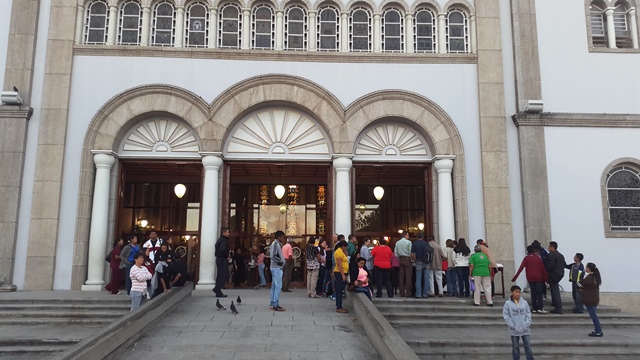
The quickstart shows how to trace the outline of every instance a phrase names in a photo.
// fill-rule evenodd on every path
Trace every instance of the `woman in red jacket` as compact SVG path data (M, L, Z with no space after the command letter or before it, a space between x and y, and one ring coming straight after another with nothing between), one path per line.
M548 274L544 267L544 265L540 256L535 254L533 246L527 246L527 255L523 260L517 272L514 276L511 281L515 282L522 270L526 268L526 276L531 290L532 306L532 313L547 313L547 311L543 310L543 293L546 281L548 283Z
M110 257L111 281L105 288L113 294L120 294L119 287L120 283L124 277L124 270L119 268L121 261L120 254L124 245L124 241L122 238L117 241L112 250L110 254Z
M382 284L384 283L387 290L387 294L389 298L393 298L393 291L390 278L391 264L391 258L393 254L392 250L386 245L388 240L382 239L380 241L380 245L371 250L371 254L373 258L374 272L374 277L376 280L377 290L376 297L382 297Z

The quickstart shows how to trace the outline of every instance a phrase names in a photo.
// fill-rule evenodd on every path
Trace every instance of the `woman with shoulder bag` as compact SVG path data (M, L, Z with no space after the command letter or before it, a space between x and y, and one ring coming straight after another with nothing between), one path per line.
M595 328L593 332L589 333L588 336L595 337L602 337L603 335L602 329L596 311L599 301L599 287L602 282L600 272L594 263L588 263L586 266L586 270L587 276L579 282L579 286L582 290L582 301L586 308L591 318Z
M308 241L308 245L306 251L307 285L307 296L310 298L316 298L321 297L316 294L316 284L318 279L318 275L320 266L321 257L320 253L318 249L315 245L315 237L310 237Z

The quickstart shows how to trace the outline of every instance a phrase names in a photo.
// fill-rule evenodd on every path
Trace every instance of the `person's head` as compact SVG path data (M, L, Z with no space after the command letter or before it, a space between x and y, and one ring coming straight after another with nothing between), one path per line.
M286 240L286 241L288 244L292 244L294 241L294 239L290 237L289 236Z
M584 255L581 253L576 253L574 256L574 262L578 264L580 264L584 258Z
M429 235L427 238L428 241L430 242L435 241L435 237L433 235Z
M512 298L515 300L519 300L521 296L521 288L517 285L513 285L510 290L511 290Z
M316 238L312 236L313 237L309 237L308 241L308 245L313 246L314 246L316 239Z
M527 249L527 254L534 254L535 252L535 250L533 246L532 245L528 245L530 246L527 246L526 251Z
M156 231L151 231L149 234L150 241L151 240L157 240L158 236Z
M594 263L589 262L586 266L586 272L594 276L595 276L596 283L599 285L603 284L602 283L600 272L599 270Z
M343 241L345 240L345 236L343 234L339 234L337 237L337 240L338 242Z
M418 232L416 236L417 239L419 240L423 240L424 238L424 233L422 232Z
M348 237L348 241L355 244L356 242L357 244L357 239L355 235L353 234L349 234Z
M230 233L230 231L228 227L222 227L220 232L221 234L221 236L225 237L229 237Z
M137 236L133 236L130 240L130 242L132 245L136 245L138 243L138 239Z
M478 239L476 242L477 245L484 245L484 240L482 239Z
M138 253L134 258L135 265L139 266L139 267L144 263L144 259L145 259L144 255L140 253Z
M282 243L284 241L285 237L285 233L283 231L279 230L275 232L275 238Z
M367 237L366 236L363 240L363 244L367 247L369 247L372 245L372 241L371 238Z
M333 244L337 244L338 238L338 234L335 234L335 232L332 236L332 242Z
M480 245L475 245L474 248L474 252L481 252L482 250Z
M235 253L239 255L242 253L242 250L239 248L235 250Z
M319 245L322 249L326 249L327 247L327 241L325 239L321 239L321 240L319 244Z
M153 250L149 247L150 248L146 248L145 251L145 256L149 257L152 251Z
M117 240L114 246L116 245L122 247L124 243L124 240L121 238Z
M387 245L388 242L387 239L383 238L381 240L380 238L379 244L380 246L384 246Z
M466 240L463 238L459 238L458 241L458 246L462 247L466 246Z
M402 234L402 238L408 239L409 237L409 232L407 231L403 231Z
M549 251L552 252L557 250L558 249L558 245L557 242L553 241L552 240L549 244Z
M339 241L337 245L337 248L341 248L344 252L345 251L348 245L348 244L344 239L340 241Z
M173 238L171 237L169 237L166 241L167 244L173 244Z
M366 259L362 257L359 257L356 261L359 268L364 268L364 267L366 263Z
M452 248L454 247L454 243L452 239L447 239L445 243L446 247L448 248Z
M161 252L165 252L168 251L168 245L166 243L162 243L164 244L161 244L160 248Z

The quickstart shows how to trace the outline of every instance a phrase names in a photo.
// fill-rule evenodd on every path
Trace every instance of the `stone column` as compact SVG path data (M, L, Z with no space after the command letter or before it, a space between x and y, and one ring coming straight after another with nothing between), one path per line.
M176 10L175 38L174 46L179 48L183 47L185 23L184 18L184 7L178 6Z
M142 15L142 19L141 42L140 46L148 46L150 38L151 22L150 16L151 10L149 5L143 5Z
M616 44L615 33L615 28L614 19L613 17L615 8L611 7L612 8L607 8L605 12L606 16L607 24L607 31L608 47L611 48L617 48Z
M474 14L471 14L470 17L470 52L472 53L476 53L477 51L476 38L477 34L476 27L476 18Z
M96 167L95 183L93 195L89 241L88 270L87 280L81 289L84 291L101 291L104 284L104 256L107 250L107 233L109 210L109 195L111 170L115 162L115 158L110 151L92 151L94 163Z
M275 50L283 50L284 36L284 14L283 10L277 10L276 13L276 23L275 46Z
M251 49L251 16L250 9L246 8L247 9L243 9L242 33L242 38L241 49Z
M341 13L341 18L340 51L343 52L349 52L349 27L348 20L349 14L346 10Z
M438 226L439 232L438 241L440 245L443 245L447 239L455 239L455 227L454 204L453 192L452 173L454 163L452 158L446 157L437 157L437 159L434 163L434 167L437 172L438 208Z
M106 45L114 45L116 42L116 33L118 26L118 20L117 13L118 9L116 5L112 4L109 7L109 17L107 38Z
M632 46L635 50L639 48L638 35L637 21L636 14L636 8L631 8L629 11L630 24L630 28L632 41Z
M196 290L210 290L215 284L215 275L216 271L215 260L215 244L219 235L219 201L218 197L219 191L219 169L223 165L223 161L219 153L202 153L203 158L202 161L205 171L201 210L202 208L201 218L202 218L200 230L200 251L199 280L196 286Z
M76 10L76 19L75 38L74 40L75 44L80 44L82 43L82 39L84 24L84 20L85 16L84 12L85 10L83 4L78 4Z
M217 16L217 9L213 7L210 11L210 17L208 35L208 48L216 48L217 44L217 35L218 37L217 30L218 21Z
M374 13L373 32L373 47L374 52L379 53L381 52L381 22L380 20L381 16L379 13L375 14Z
M405 43L406 53L414 53L414 38L413 17L413 13L406 13L405 16Z
M26 139L29 120L33 110L27 106L18 106L0 105L0 129L4 130L0 132L0 159L0 198L2 202L0 209L0 255L0 280L5 284L0 287L0 292L15 291L14 276L15 253L17 237L18 219L24 162L26 147Z
M316 32L317 34L316 21L317 14L316 10L309 10L308 15L308 51L316 51L316 43L317 37Z
M352 232L351 221L352 217L351 190L351 182L350 177L352 166L351 155L335 155L333 162L333 166L336 173L335 178L335 189L334 206L335 210L334 214L335 224L335 233L347 235Z
M438 16L438 52L441 53L447 53L447 40L446 17L447 13L439 13Z

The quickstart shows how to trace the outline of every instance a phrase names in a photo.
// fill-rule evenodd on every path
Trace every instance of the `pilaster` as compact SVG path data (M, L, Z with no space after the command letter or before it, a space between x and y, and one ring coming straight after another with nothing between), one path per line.
M335 232L339 234L348 234L352 232L352 225L351 183L352 155L340 154L335 154L333 162L333 167L335 171L335 209L334 213L335 225Z

